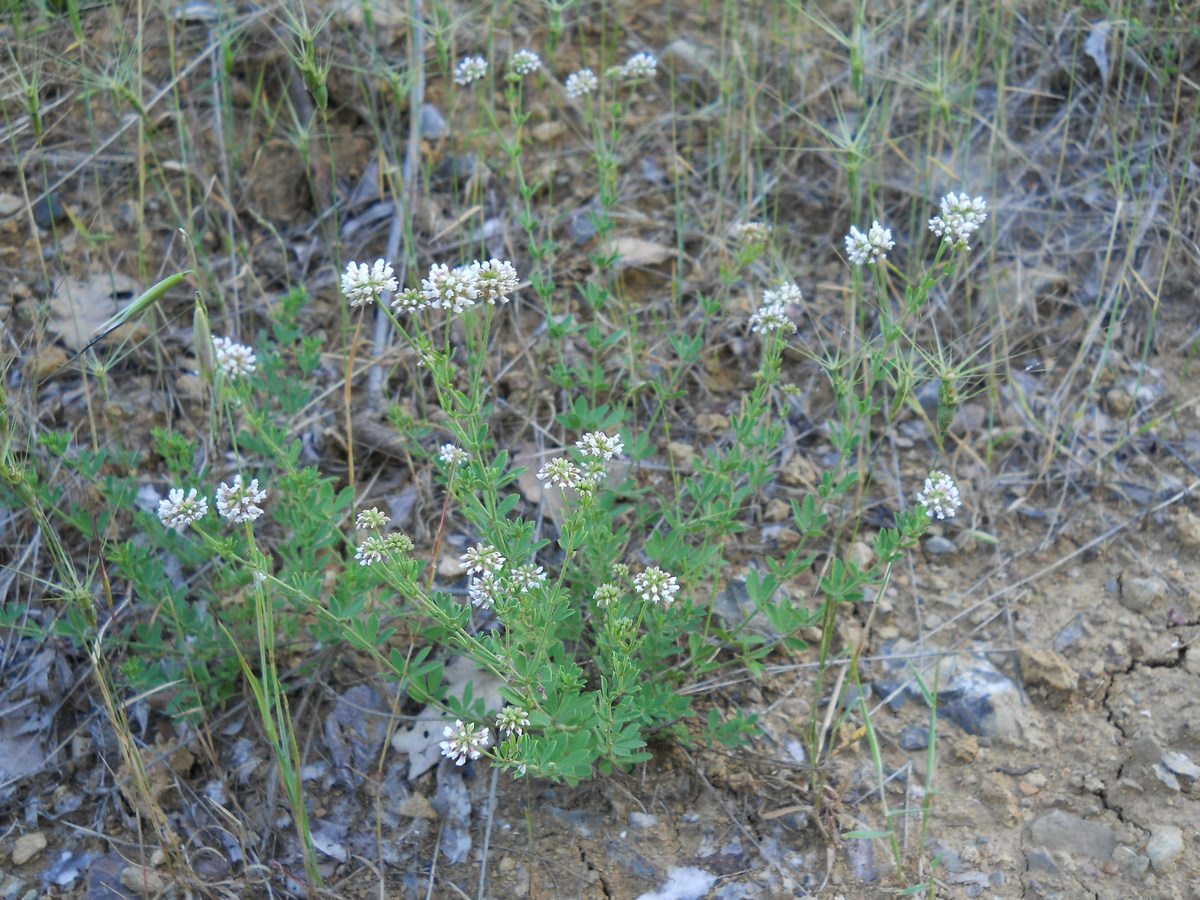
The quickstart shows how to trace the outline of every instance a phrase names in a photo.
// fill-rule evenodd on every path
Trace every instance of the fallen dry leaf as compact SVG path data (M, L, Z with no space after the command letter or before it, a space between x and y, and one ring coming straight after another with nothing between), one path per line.
M59 282L54 294L49 301L51 316L46 328L72 349L79 350L84 346L96 330L139 295L138 281L119 273L109 275L96 275L84 280L66 278ZM132 337L145 330L145 326L138 322L130 322L113 332L114 340L120 340Z

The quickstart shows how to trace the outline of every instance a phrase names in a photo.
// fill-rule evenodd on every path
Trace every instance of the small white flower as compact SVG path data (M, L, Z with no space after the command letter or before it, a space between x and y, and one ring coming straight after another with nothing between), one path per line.
M927 516L931 518L936 516L939 520L954 516L962 503L959 491L951 477L946 473L936 470L931 472L925 481L924 490L917 494L917 502L925 507Z
M522 595L532 590L537 589L547 579L542 566L534 566L530 564L526 564L515 569L511 574L510 579L511 587Z
M439 459L444 463L451 466L457 466L462 465L469 461L469 454L464 450L450 443L445 443L439 449Z
M627 80L639 78L651 78L656 74L657 58L652 54L645 52L639 52L627 60L620 70L621 77Z
M650 567L633 578L634 589L642 600L648 602L670 604L679 589L677 578L658 567Z
M498 301L502 303L508 302L508 295L516 291L519 285L519 278L516 270L511 261L501 261L494 258L483 262L474 261L469 268L478 294L477 300L494 305Z
M418 289L408 288L395 295L390 304L391 308L398 313L402 312L411 313L426 309L429 305L428 301Z
M750 316L751 331L765 334L779 330L785 330L791 332L796 332L796 326L787 316L785 303L773 303L761 307Z
M476 545L469 548L461 557L461 561L467 568L468 573L474 572L498 574L503 568L506 562L505 558L498 549L491 545Z
M539 55L533 51L527 49L523 49L516 52L511 59L510 64L513 71L518 75L527 75L540 69L542 64Z
M356 519L356 529L362 530L366 529L377 530L383 528L391 521L389 516L377 508L373 507L359 513Z
M965 192L960 195L950 192L941 199L941 215L929 219L929 228L945 242L964 249L969 249L968 242L972 234L979 229L987 217L986 202L982 196L971 199Z
M350 306L355 307L377 301L384 292L391 293L398 290L398 283L394 277L394 271L391 264L379 258L372 266L352 262L348 263L346 269L341 278L341 289Z
M847 255L851 263L860 266L885 260L887 253L896 245L891 238L891 231L882 227L878 221L874 221L866 235L851 225L850 232L844 237Z
M756 221L749 221L734 224L730 229L730 233L733 238L748 247L765 245L770 239L774 228L769 224Z
M599 87L599 80L591 68L585 68L571 74L565 82L565 89L569 98L576 99L594 92Z
M481 56L469 56L462 59L456 68L454 79L455 83L464 86L486 77L488 65L487 60Z
M455 313L460 313L468 307L474 305L478 296L478 291L473 274L469 268L457 267L452 269L444 264L435 264L430 268L428 277L422 281L422 294L431 308L450 310Z
M548 487L575 487L581 479L582 474L579 468L568 459L561 457L556 457L547 462L536 474L537 479L543 482Z
M624 446L619 435L612 436L600 431L585 433L580 440L575 443L585 457L593 457L609 460L623 452Z
M515 706L507 706L498 713L496 721L497 733L504 736L520 737L530 725L529 715L525 709Z
M492 571L483 571L479 576L470 578L468 584L468 596L473 606L493 608L497 601L505 595L505 585Z
M590 482L593 489L609 478L605 462L602 458L588 456L584 459L580 467L582 480L578 487L582 488L583 484Z
M236 344L232 339L225 337L215 337L213 341L214 353L216 363L227 377L233 378L254 372L256 368L256 357L251 346Z
M208 510L208 502L206 497L200 496L195 488L190 489L186 496L182 488L174 488L169 490L167 498L161 499L158 507L157 514L163 524L180 532L188 525L204 517Z
M477 760L490 740L490 729L485 727L478 732L472 724L464 724L462 720L457 720L453 726L447 725L444 730L444 736L448 739L440 742L441 754L454 761L456 765L463 766L468 759Z
M383 536L376 534L370 534L357 548L355 558L361 566L368 566L380 562L388 550L386 540Z
M764 291L762 301L764 306L769 306L775 304L781 304L786 305L799 303L802 299L802 292L794 282L782 282L777 289L769 289Z
M593 602L600 608L606 608L617 602L621 597L621 592L619 587L612 583L605 583L597 587L593 595Z
M236 474L231 485L221 483L216 492L216 506L219 514L234 523L253 521L263 514L262 508L256 505L266 497L266 490L260 490L258 480L253 478L248 484L244 484L240 474Z

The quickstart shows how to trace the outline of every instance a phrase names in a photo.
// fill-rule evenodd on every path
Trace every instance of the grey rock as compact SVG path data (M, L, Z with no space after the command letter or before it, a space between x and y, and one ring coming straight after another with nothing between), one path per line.
M0 217L7 217L21 210L24 206L24 202L21 198L14 194L6 192L0 192Z
M927 748L929 743L929 730L921 726L912 725L903 729L900 736L900 743L903 750L910 752Z
M1172 871L1175 867L1183 845L1183 836L1182 831L1179 827L1170 825L1159 825L1153 827L1150 839L1147 843L1146 852L1150 865L1160 874Z
M1048 874L1054 874L1058 872L1058 867L1049 853L1043 850L1032 850L1025 854L1027 867L1030 872L1042 872Z
M923 546L926 552L932 555L948 555L957 552L957 547L954 542L940 535L932 535L926 539Z
M1132 577L1123 579L1119 598L1122 605L1134 612L1146 612L1150 610L1158 603L1169 601L1169 587L1163 579L1153 576L1148 577Z
M51 228L53 224L66 218L66 210L59 196L54 193L49 193L33 203L33 209L34 219L39 228L47 229Z
M905 706L907 699L907 692L905 682L899 680L885 679L879 679L871 682L872 691L894 711L898 712Z
M974 658L969 667L961 669L950 683L940 694L938 701L938 712L958 724L967 734L1000 738L1013 742L1020 740L1025 715L1017 685L984 659Z
M1133 848L1126 845L1118 845L1113 851L1111 857L1112 861L1122 873L1134 880L1139 880L1144 876L1149 865L1149 857L1137 853Z
M1109 859L1117 843L1114 829L1103 823L1084 819L1056 809L1035 821L1030 827L1031 837L1041 848L1051 852L1062 852L1073 856L1084 857L1103 862Z
M445 137L449 130L446 118L435 104L427 102L422 105L421 116L421 133L424 138L431 141L436 141Z

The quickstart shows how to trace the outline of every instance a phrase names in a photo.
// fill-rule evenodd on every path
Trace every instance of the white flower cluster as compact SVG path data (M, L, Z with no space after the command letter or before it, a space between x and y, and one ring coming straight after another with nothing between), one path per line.
M890 229L884 229L878 221L874 221L866 235L855 226L851 226L849 233L845 237L845 245L848 258L855 265L873 264L886 259L887 252L895 246Z
M208 502L206 497L200 496L195 488L190 489L186 496L182 488L174 488L169 490L167 497L160 500L157 512L160 521L166 526L180 532L188 525L193 523L204 517L208 510Z
M510 60L511 69L519 76L530 74L539 70L542 64L540 56L536 52L527 49L523 49L516 52Z
M460 466L466 464L469 460L469 454L464 450L451 443L447 443L440 446L438 458L444 463L452 467Z
M263 509L257 505L266 497L266 490L260 490L257 478L244 484L241 474L236 474L231 484L221 483L216 492L215 500L218 513L226 519L236 524L255 520L263 514ZM171 488L166 498L160 499L156 513L163 525L180 532L189 525L203 518L208 513L208 499L193 488L185 494L183 488Z
M925 481L924 488L917 496L917 502L926 509L926 514L931 518L936 516L939 520L954 516L962 503L959 491L952 478L944 472L936 470L931 472Z
M380 562L387 558L410 553L414 547L412 540L405 534L398 532L390 532L386 534L372 534L366 537L359 545L355 554L355 558L361 566L369 566Z
M444 264L434 264L419 288L400 291L391 264L381 259L372 266L350 262L341 278L342 292L352 307L376 301L385 293L396 294L389 306L397 312L414 312L427 308L444 309L458 314L477 303L506 303L519 286L519 277L512 262L493 259L472 262L468 265L452 267Z
M473 261L470 265L451 268L444 264L436 264L431 267L427 278L422 280L420 296L424 306L459 313L478 302L505 303L519 285L519 279L515 268L511 262L492 259L485 262Z
M256 368L256 357L251 346L238 344L228 337L214 337L213 344L215 361L226 377L234 378L254 372Z
M394 271L391 264L380 258L371 267L364 263L349 262L341 278L341 291L352 308L378 301L384 293L393 293L398 290L398 283L394 277Z
M593 493L608 476L606 462L623 452L625 446L619 435L611 435L598 431L585 433L576 445L582 457L581 463L577 464L564 457L551 458L537 473L536 477L547 487L572 488L583 494Z
M627 80L651 78L655 76L657 68L657 58L652 54L645 52L639 52L628 59L618 70L619 77Z
M444 729L445 740L440 742L441 754L455 762L460 767L469 760L477 760L490 741L490 731L487 727L477 730L473 724L466 724L461 720L456 720L453 726L447 725Z
M968 243L971 236L983 223L987 217L987 203L981 195L972 199L964 192L960 195L950 191L941 200L941 214L929 220L929 229L944 241L962 249L970 249Z
M747 221L733 224L730 228L730 236L745 247L758 247L766 244L772 236L773 228L770 224L756 221Z
M633 582L635 591L643 601L668 605L674 601L674 595L679 591L679 585L675 576L670 574L658 567L650 567L635 576Z
M787 306L798 303L802 298L802 292L793 282L783 282L779 288L766 290L763 294L763 305L749 317L752 332L766 334L775 331L795 332L797 328L787 314Z
M487 73L488 63L483 56L468 56L461 60L455 70L454 80L457 85L466 86L485 77Z
M504 555L492 545L477 545L470 548L460 557L471 577L468 584L468 595L473 605L480 607L493 607L498 600L526 594L539 588L545 581L547 577L543 567L530 564L521 565L507 573L503 572L508 561Z
M497 716L496 727L498 734L504 736L521 737L530 726L530 719L527 711L521 707L509 705L502 709Z
M236 474L231 486L222 482L216 492L216 506L219 514L234 523L253 521L263 514L263 509L256 505L266 498L266 490L260 490L258 480L253 478L248 484L243 484L242 475Z
M599 87L599 80L591 68L584 68L568 76L565 83L565 89L569 98L576 99L591 94Z

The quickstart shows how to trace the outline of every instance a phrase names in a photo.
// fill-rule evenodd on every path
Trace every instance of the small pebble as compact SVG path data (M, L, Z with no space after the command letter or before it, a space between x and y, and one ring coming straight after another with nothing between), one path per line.
M66 217L66 209L57 194L50 193L35 201L33 207L34 220L39 227L45 229L51 228L55 222L60 221Z

